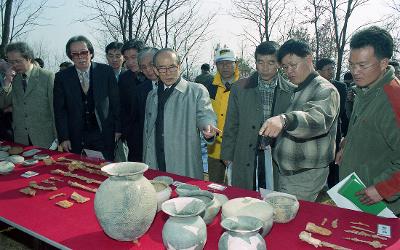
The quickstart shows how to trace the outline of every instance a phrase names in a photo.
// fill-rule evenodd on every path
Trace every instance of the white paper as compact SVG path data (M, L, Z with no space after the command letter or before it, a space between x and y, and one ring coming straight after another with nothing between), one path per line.
M339 189L343 186L350 177L350 176L354 174L359 181L364 184L360 179L355 172L353 172L329 190L327 192L328 194L338 207L343 208L345 208L357 211L361 211L358 207L345 197L338 193ZM394 214L389 208L385 208L385 209L381 211L378 215L378 216L388 218L397 218Z
M100 159L104 160L105 159L103 155L100 151L98 151L87 149L83 149L83 150L85 153L87 157L92 158Z

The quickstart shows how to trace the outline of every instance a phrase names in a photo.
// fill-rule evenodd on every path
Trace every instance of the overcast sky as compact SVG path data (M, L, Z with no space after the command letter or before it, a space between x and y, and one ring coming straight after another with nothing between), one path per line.
M98 48L96 39L91 28L88 24L76 22L78 19L89 14L88 10L80 5L80 0L52 0L48 1L56 8L47 8L44 14L45 21L48 25L37 28L31 32L27 40L35 49L40 43L47 46L50 54L55 54L60 59L67 59L65 55L65 44L70 37L81 34L87 36L95 45L96 52L95 61L105 62L103 48ZM217 10L217 15L211 28L213 34L208 41L201 48L201 56L198 65L200 65L204 62L212 63L212 48L218 43L225 44L239 52L241 44L246 42L240 35L245 24L240 20L234 18L229 14L232 10L231 0L201 0L203 14ZM384 5L384 0L371 0L369 4L365 7L361 8L353 14L350 25L350 30L370 20L375 20L387 13L389 13L389 9ZM248 52L246 56L250 56L255 49L249 45L247 47ZM296 0L297 7L301 6L304 0Z

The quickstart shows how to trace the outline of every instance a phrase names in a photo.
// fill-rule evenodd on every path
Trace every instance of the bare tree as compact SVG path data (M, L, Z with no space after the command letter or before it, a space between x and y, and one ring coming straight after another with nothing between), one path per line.
M48 7L48 0L38 0L34 1L22 0L0 0L1 22L1 33L0 56L4 58L4 50L7 44L20 37L35 29L35 27L43 25L42 23L43 19L41 16L46 7Z
M348 39L347 34L350 18L353 13L355 9L366 4L370 0L329 0L329 10L332 16L333 24L334 35L337 52L337 69L335 79L339 80L341 75L341 71L345 49L346 44Z
M245 1L239 0L233 0L232 2L234 7L233 16L247 21L249 22L257 28L257 36L254 35L251 30L243 29L246 36L254 45L258 44L263 41L267 41L271 40L271 36L281 23L285 19L290 16L289 0L249 0Z

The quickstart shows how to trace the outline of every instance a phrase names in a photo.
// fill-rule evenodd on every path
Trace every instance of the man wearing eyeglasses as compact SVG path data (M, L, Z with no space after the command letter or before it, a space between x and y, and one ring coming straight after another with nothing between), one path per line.
M259 131L260 135L276 138L276 143L273 149L273 159L276 164L278 173L278 191L295 195L299 199L310 201L314 201L326 183L329 170L328 166L335 156L335 142L339 110L339 95L337 90L329 81L322 77L314 70L311 47L302 40L290 39L280 47L277 58L290 81L297 86L290 104L284 113L266 120Z
M175 51L169 48L165 48L158 51L155 55L153 61L154 69L160 80L157 89L152 90L147 97L144 130L143 154L144 162L152 168L198 179L203 179L203 171L201 155L199 130L206 140L212 141L217 133L221 132L216 126L216 118L212 108L208 92L204 86L193 82L189 82L183 79L180 72L181 69L179 57Z
M12 107L13 126L14 132L14 141L26 145L33 145L45 148L49 148L56 137L56 132L54 123L53 104L53 92L54 74L39 67L33 66L34 56L32 49L24 42L10 43L6 48L6 53L9 65L11 66L12 72L8 72L5 79L3 87L0 92L0 108L4 108L10 106Z
M211 82L206 82L205 85L209 92L212 103L212 105L217 117L217 126L222 129L224 126L226 117L227 109L231 86L235 82L239 79L239 71L234 52L231 48L218 48L215 52L214 58L217 69L217 72ZM223 135L222 134L218 134L214 143L208 146L208 172L209 180L213 182L224 184L226 167L221 158L221 147Z
M341 144L342 148L338 155L336 160L339 164L340 180L355 172L367 187L358 193L361 203L371 204L381 200L396 214L400 214L400 192L395 193L391 198L388 194L389 186L378 184L394 176L400 169L400 81L395 75L394 67L388 65L394 49L394 43L389 31L373 26L362 30L353 35L350 41L349 67L354 78L356 97L350 122L348 134ZM396 186L400 186L399 178Z
M90 41L85 36L76 36L69 39L66 45L66 52L68 57L73 61L74 65L56 74L54 82L54 112L57 131L60 144L64 151L80 154L83 149L88 149L100 151L107 160L113 160L115 140L119 138L120 134L119 111L119 102L117 82L113 70L110 66L92 61L94 54L94 50Z
M142 84L138 85L134 93L132 103L132 112L128 118L131 125L129 126L132 130L131 134L132 136L128 142L131 143L128 145L129 149L128 161L141 162L143 161L143 130L145 115L145 109L147 96L150 91L157 88L158 78L154 71L153 62L153 58L159 49L148 47L141 49L138 55L138 62L140 70L146 78Z
M115 41L108 44L105 49L107 62L113 69L115 74L116 79L118 80L119 76L123 71L122 65L124 60L121 50L123 44L120 42Z

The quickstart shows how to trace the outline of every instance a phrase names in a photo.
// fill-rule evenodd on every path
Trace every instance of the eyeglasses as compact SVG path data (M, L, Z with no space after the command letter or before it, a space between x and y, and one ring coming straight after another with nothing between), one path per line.
M160 67L156 67L159 73L165 74L167 71L171 73L173 73L177 72L178 66L174 65L173 65L166 67L162 66Z
M282 66L282 69L285 71L287 71L291 69L294 70L296 70L299 64L300 63L294 63L290 64L286 65L286 64Z
M71 52L71 57L74 58L84 57L88 55L89 54L89 50L83 50L79 52Z
M8 60L7 62L12 65L18 64L22 64L23 63L25 59L19 59L15 60Z
M375 66L381 62L376 62L371 64L359 63L349 63L349 69L352 71L354 71L358 69L359 70L366 70Z

